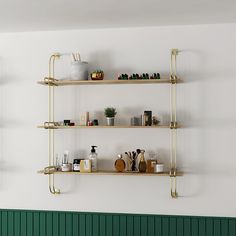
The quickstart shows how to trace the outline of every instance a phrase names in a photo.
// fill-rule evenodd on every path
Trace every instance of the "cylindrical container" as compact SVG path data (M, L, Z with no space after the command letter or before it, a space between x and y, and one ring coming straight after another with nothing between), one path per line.
M81 159L74 159L73 164L73 171L78 172L80 172L80 163Z
M98 126L98 120L96 119L93 120L93 125L96 126Z
M72 170L72 164L70 163L63 163L61 167L61 170L64 172L68 172Z
M131 126L141 126L142 124L141 125L141 121L140 117L132 117L131 120Z
M98 146L90 146L92 147L91 152L89 156L89 159L91 162L92 171L97 171L97 156L96 149L94 149Z
M88 62L78 61L74 61L72 62L71 63L71 79L74 80L88 80Z
M110 126L114 126L114 117L107 117L107 125Z
M157 162L158 161L150 159L148 160L147 161L147 172L152 173L155 171L155 167Z
M160 173L164 172L164 164L156 164L155 167L155 171L156 173Z

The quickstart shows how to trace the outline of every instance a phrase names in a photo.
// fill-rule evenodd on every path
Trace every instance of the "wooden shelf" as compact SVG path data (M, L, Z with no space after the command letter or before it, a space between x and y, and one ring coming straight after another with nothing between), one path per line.
M83 129L100 129L98 128L104 129L102 128L108 129L129 128L140 128L144 129L161 128L170 128L170 126L169 125L165 125L147 126L136 126L126 125L108 126L104 125L94 126L84 126L80 125L72 126L55 126L48 128L49 127L42 125L40 125L36 127L38 128L51 129Z
M102 170L100 171L92 172L88 173L80 172L72 172L74 171L69 172L65 172L59 171L53 172L53 174L67 174L84 175L118 175L127 176L125 175L132 176L170 176L169 173L170 172L156 173L150 173L144 172L146 173L134 172L122 172L112 171ZM177 171L176 176L183 176L183 172L178 172ZM37 172L44 175L44 170L41 170Z
M80 80L82 81L76 80L56 80L52 82L50 82L50 84L56 86L75 85L97 85L122 84L156 84L167 83L171 83L170 79L169 78L167 79L158 79L140 80ZM43 85L48 85L48 82L43 81L39 81L36 83ZM180 78L179 80L178 78L177 83L181 82Z

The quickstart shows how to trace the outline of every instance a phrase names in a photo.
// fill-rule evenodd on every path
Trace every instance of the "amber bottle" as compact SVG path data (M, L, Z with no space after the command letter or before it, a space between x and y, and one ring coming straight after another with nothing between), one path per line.
M146 172L146 168L147 168L146 162L144 156L144 152L146 151L142 150L141 151L140 156L141 154L139 164L139 172L143 172L141 173Z

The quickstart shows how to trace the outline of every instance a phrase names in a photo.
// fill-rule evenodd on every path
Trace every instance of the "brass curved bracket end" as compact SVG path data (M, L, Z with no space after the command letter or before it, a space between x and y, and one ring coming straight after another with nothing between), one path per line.
M179 51L178 49L171 49L171 54L174 55L178 55Z
M177 191L172 191L171 189L171 197L174 198L178 198L178 194Z

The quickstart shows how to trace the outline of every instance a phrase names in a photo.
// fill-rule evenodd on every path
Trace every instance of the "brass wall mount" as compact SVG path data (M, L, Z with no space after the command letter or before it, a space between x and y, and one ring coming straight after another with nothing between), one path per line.
M177 187L176 173L177 167L177 130L178 126L177 119L177 101L176 103L177 98L177 94L176 89L178 77L177 74L177 56L180 50L176 49L172 49L171 51L170 76L171 85L170 92L170 121L171 119L170 126L170 134L171 138L170 147L170 177L171 197L173 198L178 198Z
M48 114L49 112L48 126L52 126L55 123L54 118L54 86L53 82L55 81L55 60L60 58L60 54L58 53L54 53L54 54L50 56L49 63L49 75L46 79L48 80L48 94L49 92L48 99ZM54 161L55 154L54 145L55 147L54 133L54 129L50 128L48 130L49 147L48 154L49 162L49 166L54 166L55 164L55 159ZM53 194L60 194L60 189L56 188L55 187L55 182L54 175L53 173L49 175L49 191Z

